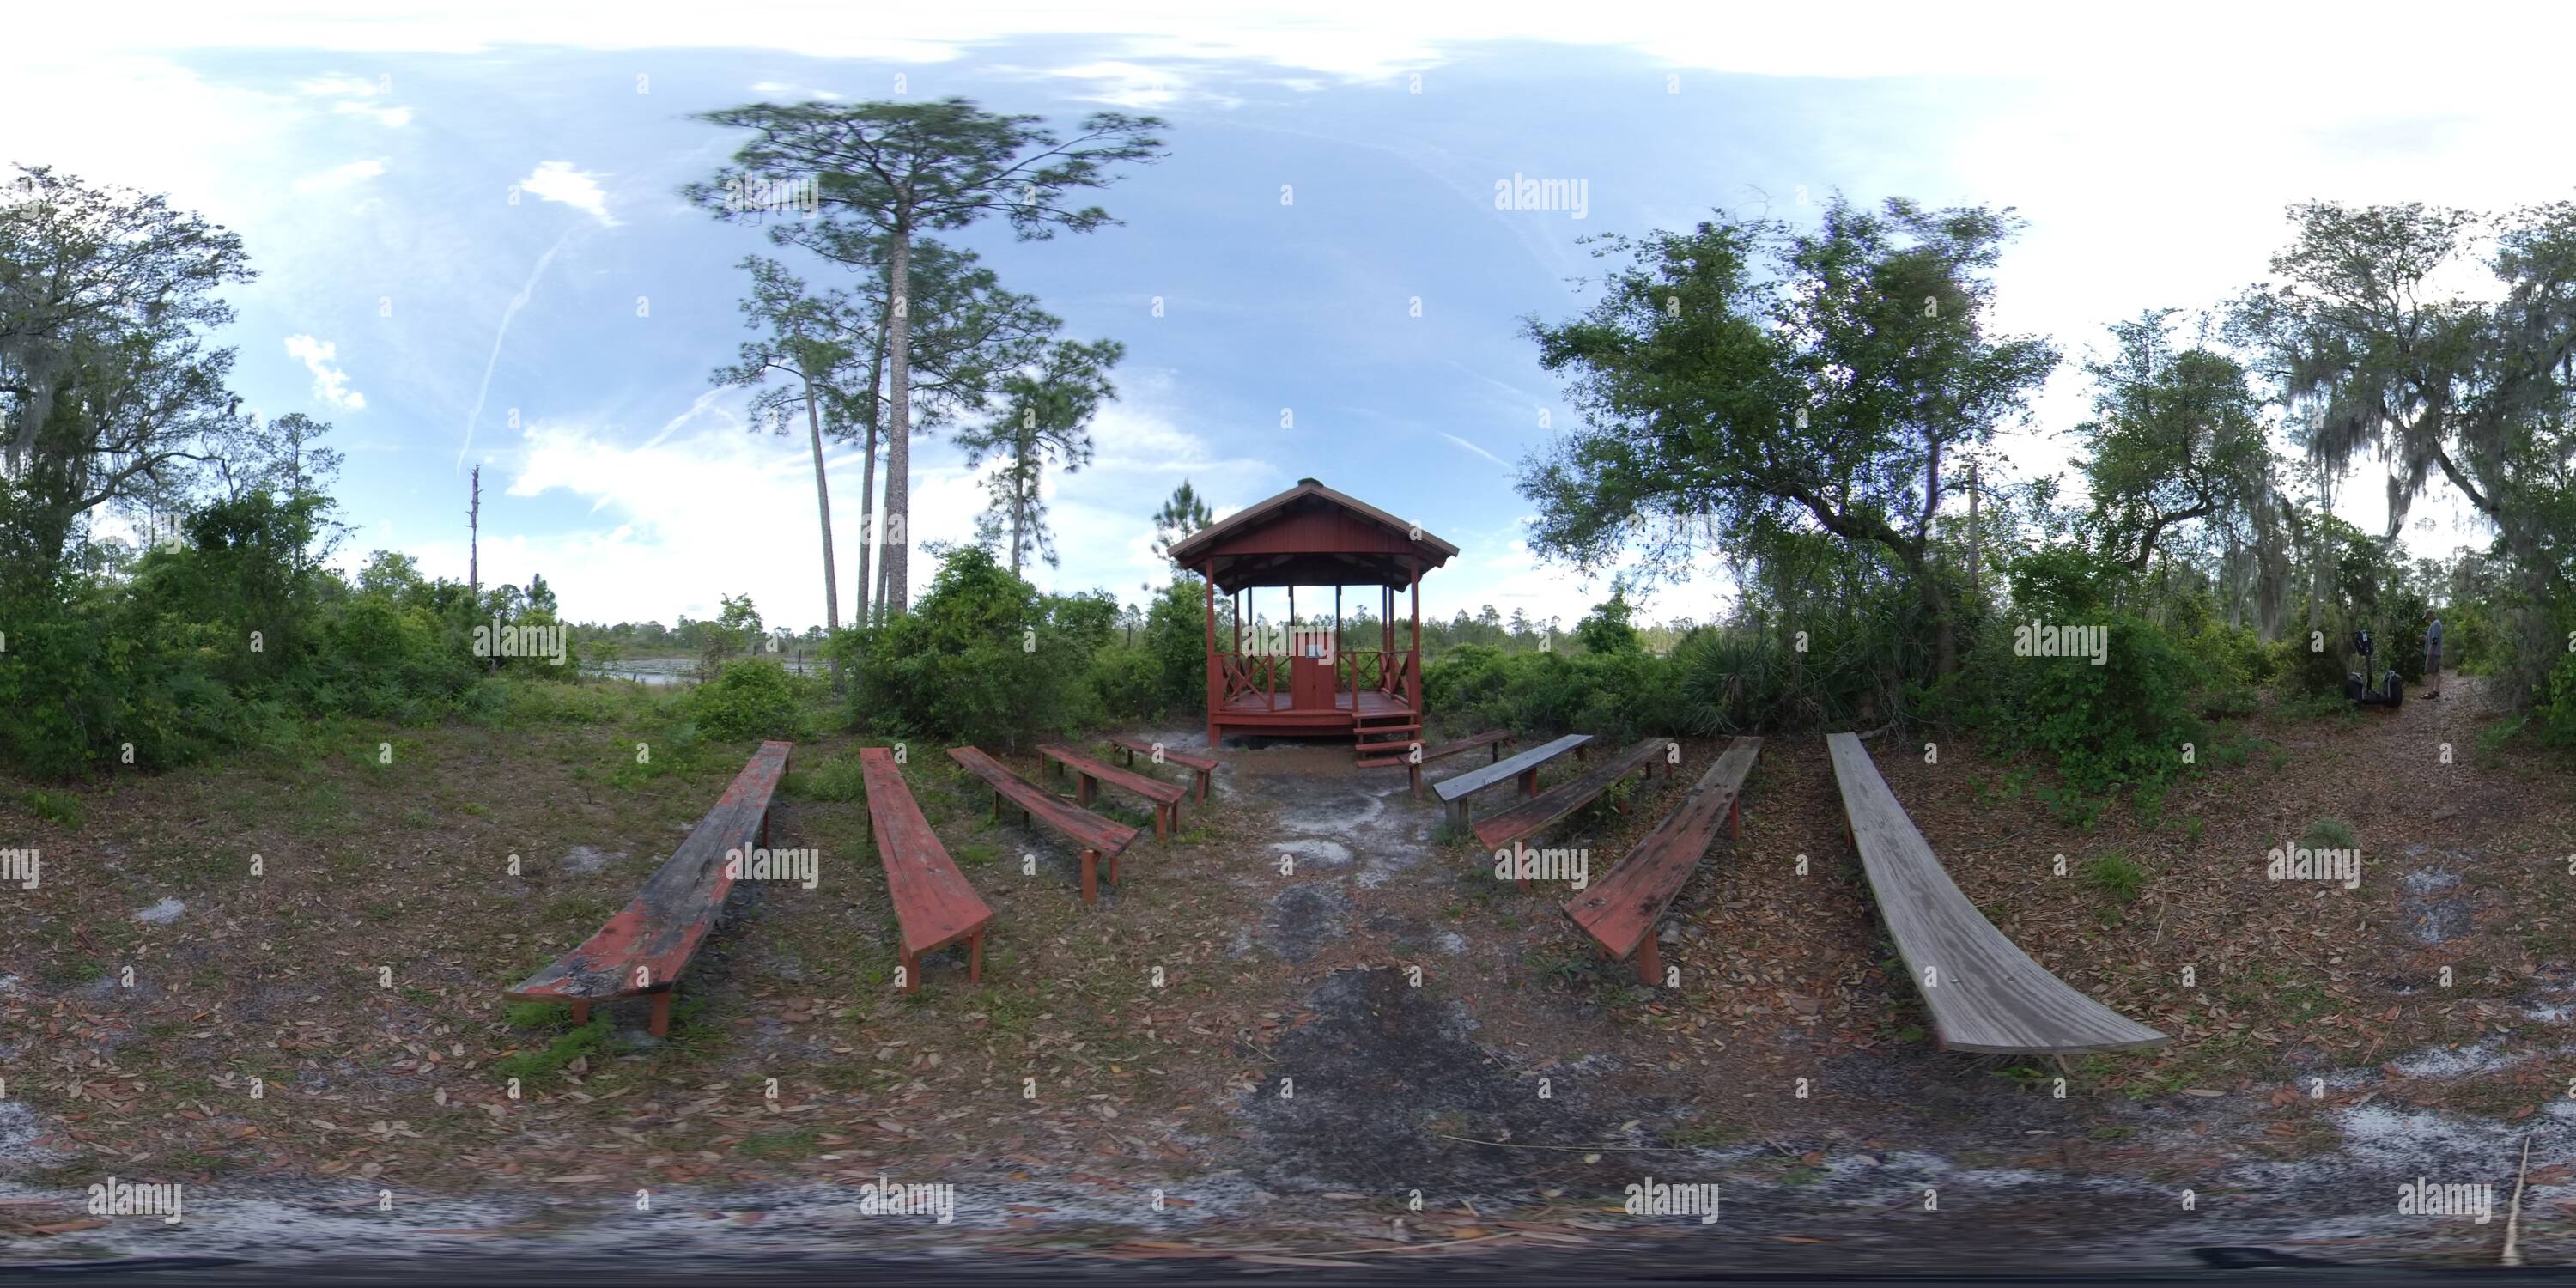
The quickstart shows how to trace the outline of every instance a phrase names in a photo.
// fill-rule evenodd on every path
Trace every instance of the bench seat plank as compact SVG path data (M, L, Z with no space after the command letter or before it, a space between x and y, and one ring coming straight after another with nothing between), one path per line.
M2065 983L2012 943L1960 891L1885 783L1856 734L1835 732L1827 737L1851 835L1892 938L1928 1008L1942 1045L1948 1049L2013 1054L2070 1054L2156 1046L2171 1040L2164 1034L2126 1018Z
M1657 828L1635 846L1608 877L1569 901L1565 911L1615 960L1627 960L1634 952L1641 980L1652 987L1663 981L1654 938L1656 925L1709 848L1722 824L1740 836L1740 792L1758 757L1762 738L1737 737Z
M1144 754L1150 759L1159 751L1162 761L1180 765L1194 771L1195 779L1192 800L1204 802L1210 789L1212 773L1220 763L1212 757L1183 751L1144 738L1117 736L1107 740L1125 753L1125 762L1132 765L1137 754Z
M667 1035L670 990L718 918L733 880L727 856L766 845L768 807L788 764L792 743L765 741L707 814L622 911L576 948L502 995L511 1001L560 1001L572 1003L576 1023L587 1023L590 1002L643 995L655 998L650 1031L657 1036Z
M1654 763L1665 758L1672 740L1660 737L1643 740L1617 756L1544 793L1528 798L1473 825L1475 834L1488 849L1495 849L1538 831L1597 799L1616 781L1642 768L1651 776Z
M970 943L970 982L979 982L982 938L994 915L951 861L911 794L888 748L862 747L860 755L873 835L887 876L889 895L899 921L906 993L919 990L921 956L962 939Z
M1434 783L1435 794L1445 803L1454 803L1471 794L1493 785L1525 774L1567 752L1585 748L1592 740L1592 735L1574 734L1558 738L1483 767L1478 767Z
M1025 779L977 747L963 746L948 749L949 758L995 790L997 819L1005 801L1019 809L1024 821L1039 820L1074 842L1081 850L1083 899L1087 903L1097 903L1096 876L1098 860L1105 855L1109 860L1109 878L1113 886L1117 881L1117 857L1140 836L1140 829L1080 808Z
M1187 789L1110 765L1063 746L1048 744L1037 748L1041 756L1070 770L1077 778L1076 805L1088 807L1096 782L1104 782L1145 797L1155 805L1156 838L1161 841L1177 828L1179 803L1186 794Z

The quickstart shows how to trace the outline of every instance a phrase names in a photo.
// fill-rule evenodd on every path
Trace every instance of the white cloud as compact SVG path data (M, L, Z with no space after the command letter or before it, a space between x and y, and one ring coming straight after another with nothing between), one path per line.
M590 214L606 226L615 227L620 222L608 213L604 192L597 181L604 176L581 170L570 161L544 161L518 184L521 189L544 200L569 205Z
M312 394L326 406L336 410L353 411L366 409L366 400L362 392L348 388L349 376L335 365L336 344L300 334L287 337L283 345L288 355L304 363L313 376Z
M347 73L332 73L296 81L295 86L296 91L307 96L330 97L368 97L390 92L390 76L381 76L375 79Z
M1125 61L1102 61L1050 70L1049 75L1093 82L1093 91L1084 96L1090 100L1138 110L1167 109L1184 96L1212 98L1228 105L1240 100L1193 90L1182 77L1167 71Z
M348 187L382 175L388 170L383 160L370 159L351 162L297 179L293 184L294 191L300 194L310 194Z
M352 100L338 103L333 109L336 114L365 116L388 128L398 128L409 125L415 115L411 107L393 107L377 108Z
M830 90L803 88L784 82L765 80L748 85L748 92L776 98L807 98L828 101L837 101L845 96Z

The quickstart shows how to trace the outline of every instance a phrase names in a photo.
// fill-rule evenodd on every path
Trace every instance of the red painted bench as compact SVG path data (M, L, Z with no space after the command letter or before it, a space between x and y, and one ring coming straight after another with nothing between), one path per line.
M588 1023L591 1002L641 995L653 998L649 1032L666 1037L675 982L717 920L732 883L727 855L766 846L769 804L787 765L792 744L765 741L711 810L623 910L579 946L502 995L509 1001L569 1002L575 1024Z
M1132 766L1136 754L1143 753L1158 763L1167 762L1183 766L1194 771L1195 781L1192 799L1203 803L1210 789L1212 773L1219 763L1214 758L1178 750L1161 743L1146 739L1122 736L1109 738L1108 742L1124 751L1123 762Z
M1688 792L1682 802L1602 880L1567 903L1564 910L1617 962L1634 954L1639 978L1650 986L1660 985L1662 973L1655 937L1656 925L1712 843L1720 824L1726 825L1731 840L1740 838L1740 794L1758 756L1762 738L1738 737Z
M1650 777L1656 764L1665 763L1670 773L1668 748L1678 747L1667 738L1649 738L1573 779L1474 824L1474 832L1486 849L1498 849L1547 827L1600 797L1610 786L1628 774L1642 769Z
M969 944L970 983L980 983L981 943L994 915L954 865L913 799L890 750L880 747L863 747L860 754L873 835L887 876L890 899L899 921L903 992L917 992L921 978L920 957L962 939Z
M1090 805L1097 783L1104 782L1145 797L1154 803L1156 838L1161 840L1177 829L1178 806L1185 794L1184 788L1103 763L1062 746L1042 745L1037 749L1047 761L1062 765L1077 777L1076 804L1085 807Z
M1036 819L1044 822L1080 847L1082 895L1085 904L1097 903L1096 878L1099 858L1107 856L1109 881L1114 885L1118 882L1118 856L1141 834L1136 828L1075 806L1021 777L977 747L965 746L947 750L951 759L995 790L994 817L1000 821L1006 801L1019 809L1024 824Z

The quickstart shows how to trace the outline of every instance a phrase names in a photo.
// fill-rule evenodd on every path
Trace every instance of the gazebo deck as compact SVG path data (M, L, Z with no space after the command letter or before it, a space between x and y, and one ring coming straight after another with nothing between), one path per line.
M1221 707L1221 717L1231 723L1234 717L1249 715L1257 718L1272 715L1311 717L1320 722L1350 723L1354 718L1354 695L1345 689L1334 693L1334 707L1330 712L1320 707L1295 708L1288 693L1266 694L1258 692L1236 695ZM1356 695L1358 716L1378 718L1412 714L1412 708L1400 698L1375 690L1365 690Z

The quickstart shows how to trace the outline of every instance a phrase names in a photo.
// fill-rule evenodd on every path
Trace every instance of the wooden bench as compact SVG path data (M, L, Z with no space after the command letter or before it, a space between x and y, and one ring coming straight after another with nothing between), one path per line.
M569 1003L575 1024L588 1024L592 1002L643 995L652 997L650 1034L667 1037L674 984L720 915L734 877L728 858L766 845L769 805L788 763L792 743L765 741L707 814L622 911L576 948L503 994L507 1001Z
M1107 740L1125 753L1123 761L1132 766L1136 754L1142 753L1158 763L1167 762L1180 765L1195 771L1195 783L1192 797L1194 801L1204 802L1210 789L1213 770L1218 767L1218 762L1211 757L1181 751L1151 740L1131 737L1113 737Z
M1177 828L1179 803L1187 792L1184 788L1103 763L1062 746L1042 745L1038 749L1042 757L1071 771L1077 777L1076 804L1085 807L1090 805L1097 783L1104 782L1145 797L1154 804L1156 838L1161 841Z
M1513 741L1516 736L1507 730L1491 730L1426 749L1419 749L1419 743L1408 749L1407 758L1412 795L1417 800L1421 798L1423 781L1422 766L1443 758L1482 746L1489 746L1493 749L1492 762L1499 763L1503 746Z
M2014 1054L2067 1054L2149 1047L2170 1041L2166 1035L2127 1019L2066 984L2013 944L1961 893L1893 795L1855 733L1833 733L1827 739L1846 815L1846 830L1865 867L1881 916L1931 1015L1940 1045L1947 1049Z
M1539 831L1599 798L1609 787L1628 774L1643 769L1650 778L1656 763L1667 763L1667 773L1671 772L1668 749L1678 748L1672 740L1660 737L1643 740L1623 753L1545 792L1475 824L1473 831L1487 849L1497 849Z
M1634 955L1639 977L1648 986L1661 985L1663 973L1656 942L1656 925L1710 846L1722 822L1732 840L1740 840L1740 794L1757 758L1763 739L1738 736L1687 794L1681 803L1601 881L1572 899L1564 908L1614 962Z
M960 873L917 806L889 749L863 746L860 755L873 836L887 877L890 900L899 921L902 992L917 992L921 981L921 956L961 940L969 944L969 983L980 983L981 943L994 915Z
M1591 735L1568 735L1482 767L1435 782L1433 791L1450 810L1453 819L1462 829L1471 822L1469 797L1474 793L1506 780L1518 778L1523 796L1535 796L1537 772L1540 766L1571 750L1580 759L1587 757Z
M948 749L949 758L993 788L995 795L994 817L1000 821L1006 801L1018 808L1023 824L1039 819L1080 847L1082 897L1086 904L1097 904L1097 870L1100 857L1107 856L1109 882L1118 882L1118 856L1139 836L1139 829L1076 807L1017 774L978 748L967 746Z

